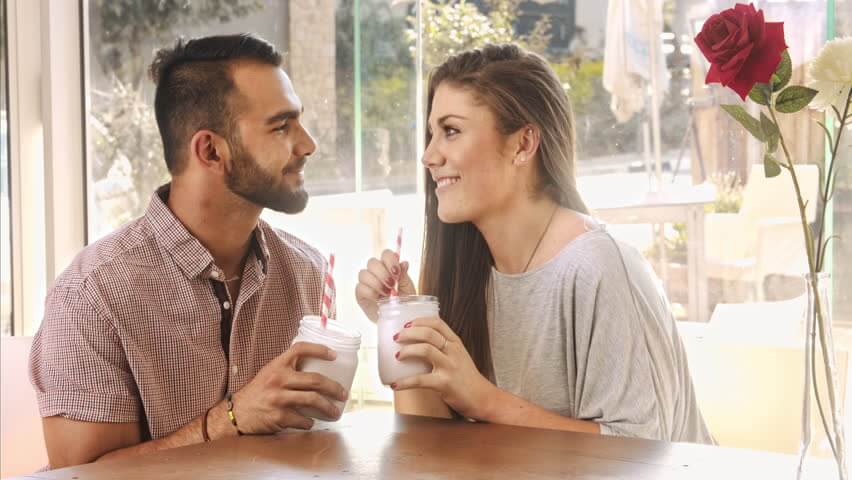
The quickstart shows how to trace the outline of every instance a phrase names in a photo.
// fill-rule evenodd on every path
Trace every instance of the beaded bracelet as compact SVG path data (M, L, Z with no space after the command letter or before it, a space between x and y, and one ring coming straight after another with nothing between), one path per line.
M234 406L231 392L226 395L227 407L227 411L228 417L230 421L237 431L238 435L244 435L239 429L235 415L233 410Z

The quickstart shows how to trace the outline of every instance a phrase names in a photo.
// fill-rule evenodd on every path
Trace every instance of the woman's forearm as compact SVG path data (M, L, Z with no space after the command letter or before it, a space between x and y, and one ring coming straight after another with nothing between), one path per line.
M492 423L558 430L600 434L600 427L598 423L566 417L545 409L501 389L495 387L495 393L490 395L477 419Z
M600 433L600 425L594 422L574 419L557 414L509 393L495 386L493 392L483 404L483 408L475 415L475 419L491 423L590 433ZM404 391L396 391L394 397L395 411L401 414L425 416L443 418L451 418L451 410L436 391L425 389L413 389Z
M394 392L394 401L395 411L400 414L424 416L443 418L451 418L452 415L448 406L443 401L438 393L432 390L422 389L414 389Z

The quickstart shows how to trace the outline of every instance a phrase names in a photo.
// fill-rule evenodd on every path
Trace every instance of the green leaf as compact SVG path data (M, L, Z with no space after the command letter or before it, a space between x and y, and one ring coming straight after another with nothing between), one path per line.
M779 144L780 136L777 134L773 134L775 135L770 136L767 142L767 146L768 152L773 153L773 154L777 151Z
M772 178L778 176L781 172L781 168L775 159L769 152L764 154L764 172L766 178Z
M780 92L776 100L775 105L776 110L783 113L795 113L805 108L818 92L816 90L802 86L791 86Z
M768 84L757 83L753 87L748 96L753 101L761 105L769 106L770 98L771 94Z
M760 123L761 129L766 139L768 151L774 154L777 150L780 138L780 132L776 124L761 111L760 118Z
M779 132L777 125L768 117L761 111L760 118L760 123L761 129L764 134L767 138L773 134L777 135Z
M775 92L779 91L785 87L790 81L792 74L792 64L790 56L786 49L782 54L782 58L772 79L772 90Z
M739 105L721 105L721 108L744 127L754 137L762 142L766 141L761 128L760 122L749 114Z

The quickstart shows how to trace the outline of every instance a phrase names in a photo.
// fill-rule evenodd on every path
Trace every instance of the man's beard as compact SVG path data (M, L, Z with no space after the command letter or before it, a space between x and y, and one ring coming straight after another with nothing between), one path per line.
M301 185L292 191L274 175L267 174L257 163L253 156L245 149L240 140L231 140L232 162L232 170L226 178L226 184L233 193L253 203L262 207L289 214L299 213L305 209L308 199L308 194ZM301 157L287 170L300 171L307 161L306 157Z

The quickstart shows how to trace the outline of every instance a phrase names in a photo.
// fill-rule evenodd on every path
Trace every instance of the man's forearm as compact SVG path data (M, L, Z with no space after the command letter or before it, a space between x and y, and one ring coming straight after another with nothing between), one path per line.
M168 436L109 452L100 457L96 461L124 458L158 451L196 444L203 442L202 425L203 414ZM207 430L210 440L236 435L236 430L228 419L226 407L224 402L220 402L211 409L208 415Z

